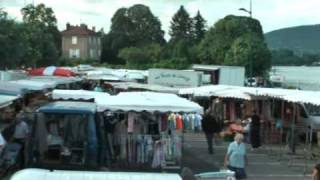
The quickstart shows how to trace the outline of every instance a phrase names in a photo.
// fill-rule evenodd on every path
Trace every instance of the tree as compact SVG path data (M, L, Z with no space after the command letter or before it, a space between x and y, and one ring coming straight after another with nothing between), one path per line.
M206 20L201 16L200 11L198 11L196 16L193 19L193 35L194 40L198 43L204 38L206 31Z
M43 3L36 6L30 4L20 10L23 16L23 21L27 29L25 33L29 46L33 48L27 50L28 51L25 59L25 63L33 66L42 65L40 66L50 65L54 64L57 59L61 53L61 36L59 31L57 28L57 20L52 9L47 7ZM28 62L28 61L32 60L32 63Z
M159 61L160 57L161 50L161 46L158 44L150 44L150 45L143 47L138 48L136 47L131 47L122 49L119 53L119 58L127 60L126 61L126 63L127 67L131 68L140 69L146 69L152 67L153 64Z
M264 75L267 69L271 68L271 54L266 45L262 40L253 34L246 34L236 39L229 50L228 51L225 58L224 64L229 65L231 65L244 66L247 71L246 72L247 76L259 76Z
M180 40L191 40L192 38L192 20L189 15L187 11L185 10L184 6L180 6L180 7L176 14L175 13L172 19L170 28L169 33L171 37L170 42L173 43L177 42Z
M250 70L251 69L253 70L252 75L263 75L270 67L271 56L265 42L261 26L258 20L253 19L248 17L242 17L230 15L220 20L206 33L205 38L201 42L199 46L199 52L198 56L202 63L217 64L242 65L246 67L247 76L248 75ZM253 68L248 68L250 63L253 63Z
M57 25L57 20L52 9L53 8L48 8L42 3L36 6L35 6L32 4L30 4L21 9L21 12L23 16L23 20L25 23L34 24L41 24L45 26L46 27L56 27Z
M0 51L0 69L14 68L20 65L21 63L21 59L25 54L28 47L25 42L25 38L23 35L24 30L24 26L20 23L15 22L14 20L10 19L7 17L7 13L3 11L0 8L0 42L1 46Z
M124 62L119 58L124 56L118 56L121 49L129 47L140 47L142 48L151 44L158 44L162 45L165 43L164 36L164 32L161 28L161 24L158 18L154 16L149 8L144 5L138 4L128 8L119 8L112 18L112 22L110 32L104 37L103 44L102 60L109 63L119 63Z

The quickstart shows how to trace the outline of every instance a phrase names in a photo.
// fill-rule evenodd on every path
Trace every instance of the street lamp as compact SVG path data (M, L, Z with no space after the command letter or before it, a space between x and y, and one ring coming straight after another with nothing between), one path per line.
M249 14L251 19L252 17L252 0L250 0L250 9L248 10L244 8L239 8L240 11L243 11Z
M250 78L248 78L249 87L250 86L252 86L253 81L253 77L252 73L253 75L252 65L253 61L252 63L252 58L250 57L249 61L250 65L248 66L250 66L249 73ZM252 0L250 0L250 9L248 10L244 8L239 8L240 11L243 11L249 14L250 18L252 18ZM249 48L250 52L251 50L251 45Z

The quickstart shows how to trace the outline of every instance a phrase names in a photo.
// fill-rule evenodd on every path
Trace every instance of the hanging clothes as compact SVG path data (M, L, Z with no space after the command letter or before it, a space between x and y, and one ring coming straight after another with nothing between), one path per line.
M168 128L168 115L167 114L163 114L161 117L161 118L160 122L161 120L160 126L161 128L161 132L166 131Z
M128 115L128 126L127 130L128 128L128 133L132 133L134 130L134 124L135 122L136 114L132 112L129 112Z
M152 168L157 168L161 167L161 168L165 167L166 164L165 159L164 153L163 151L163 147L161 141L157 141L155 144L155 148L154 153L152 164Z
M234 101L232 101L229 103L230 109L229 114L230 112L229 116L230 114L230 119L231 121L235 121L236 119L235 109L235 105Z
M202 124L201 126L202 119L202 116L198 113L196 113L194 117L195 117L194 120L194 129L200 131L198 130L202 130L201 129Z
M189 127L190 129L189 124L189 117L185 112L185 115L184 113L182 117L183 121L183 128L186 130L190 130Z
M169 130L175 130L176 128L176 115L173 113L171 113L168 118Z
M182 116L179 114L177 114L176 117L176 129L178 130L182 130L183 128Z

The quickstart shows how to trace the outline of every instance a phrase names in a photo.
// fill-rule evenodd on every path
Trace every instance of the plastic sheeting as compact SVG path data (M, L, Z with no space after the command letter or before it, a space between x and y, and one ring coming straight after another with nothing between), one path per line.
M88 179L95 180L152 180L183 180L178 174L154 173L145 173L123 172L103 172L81 171L67 171L57 170L53 171L40 169L25 169L15 173L11 178L11 180L24 180L28 179L37 180L67 180L65 179L72 180L90 180Z
M177 95L165 93L143 92L124 92L126 93L121 93L115 96L111 96L104 98L97 97L95 101L97 102L98 111L103 111L107 110L116 111L135 111L139 112L143 111L154 112L194 112L203 113L203 108L198 104L188 100L184 98L178 97Z
M104 96L111 96L107 93L103 92L99 92L83 90L60 90L54 89L52 93L52 98L54 99L58 99L69 100L67 99L76 100L86 100L95 99L95 97L100 97L100 98Z

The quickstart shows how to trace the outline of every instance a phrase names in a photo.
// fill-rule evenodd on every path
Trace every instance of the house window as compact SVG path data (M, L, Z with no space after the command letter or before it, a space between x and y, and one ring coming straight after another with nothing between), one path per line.
M101 41L99 37L97 40L98 45L100 45Z
M69 58L80 58L80 49L69 49Z
M72 44L77 44L77 36L72 36Z
M96 50L94 49L90 49L90 58L96 58Z
M89 44L92 44L92 37L90 35L89 40Z

